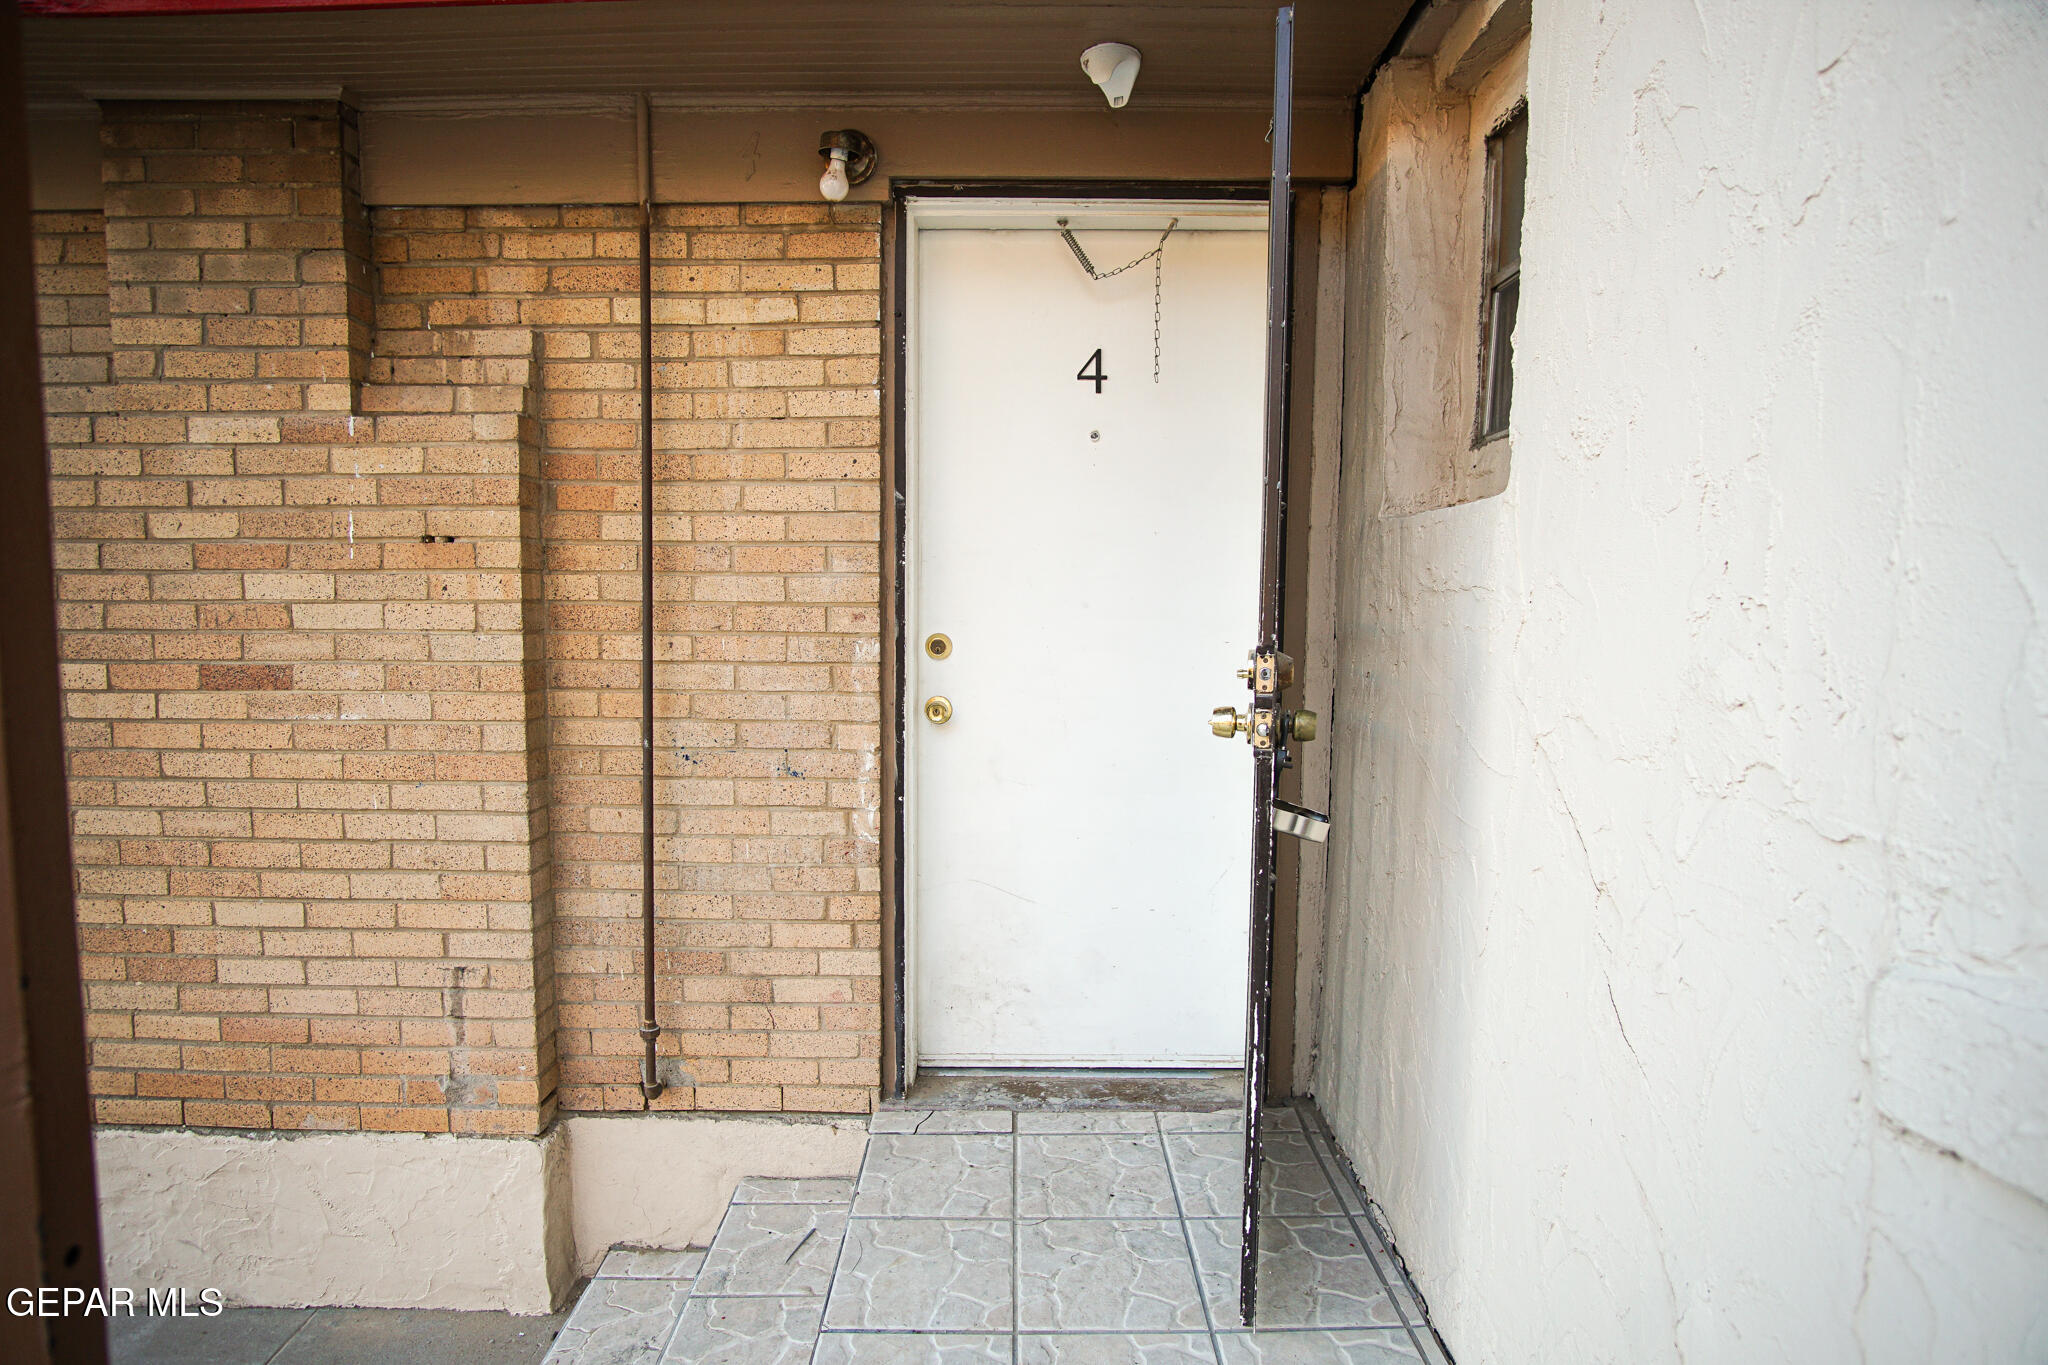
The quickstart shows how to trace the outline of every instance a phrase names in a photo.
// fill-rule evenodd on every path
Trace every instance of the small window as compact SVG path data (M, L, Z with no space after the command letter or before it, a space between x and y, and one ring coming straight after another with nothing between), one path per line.
M1528 121L1526 108L1518 110L1487 141L1487 222L1478 435L1480 441L1508 432L1513 389L1513 336L1518 304L1521 236L1525 187Z

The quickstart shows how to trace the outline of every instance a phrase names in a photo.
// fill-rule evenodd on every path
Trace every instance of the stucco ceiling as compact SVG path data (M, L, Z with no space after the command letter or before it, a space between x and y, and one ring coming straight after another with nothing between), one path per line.
M1079 71L1078 54L1093 41L1120 40L1139 46L1145 60L1131 108L1221 106L1263 102L1271 89L1272 0L1154 0L1150 3L1091 4L1022 0L867 0L614 0L610 3L530 4L177 17L32 19L23 22L30 101L57 104L94 95L167 95L346 89L364 103L622 94L643 89L674 99L720 103L909 103L990 107L1088 106L1101 100ZM1355 91L1407 8L1407 0L1299 0L1297 89L1304 101L1340 100Z

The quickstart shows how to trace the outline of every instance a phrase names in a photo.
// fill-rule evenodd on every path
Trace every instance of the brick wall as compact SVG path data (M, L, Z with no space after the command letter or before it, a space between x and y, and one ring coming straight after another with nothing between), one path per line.
M81 931L100 1118L106 1122L518 1132L544 1127L554 1109L638 1108L638 266L633 211L606 207L383 211L365 223L354 200L347 112L293 107L107 106L108 213L38 219ZM873 206L663 206L656 239L658 937L668 1108L864 1111L878 1079L878 250Z
M864 1111L879 1069L878 752L879 258L874 205L661 205L654 238L658 967L668 1108ZM601 207L386 210L374 218L381 293L375 370L406 380L412 352L438 327L531 327L539 334L550 759L554 806L563 1106L574 1109L639 1109L639 498L637 210Z

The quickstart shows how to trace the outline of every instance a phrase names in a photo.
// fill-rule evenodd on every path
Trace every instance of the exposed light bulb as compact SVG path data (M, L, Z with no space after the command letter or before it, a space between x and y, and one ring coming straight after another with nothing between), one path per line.
M820 191L824 198L835 203L844 200L849 190L850 184L847 172L848 153L846 149L834 147L830 150L828 164L819 182Z

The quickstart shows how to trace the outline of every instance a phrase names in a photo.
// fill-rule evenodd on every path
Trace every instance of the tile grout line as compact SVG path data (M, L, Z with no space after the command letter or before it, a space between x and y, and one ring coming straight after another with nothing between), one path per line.
M829 1334L836 1337L857 1336L913 1336L998 1338L1008 1335L999 1329L962 1327L919 1329L895 1327L842 1327L833 1329ZM1374 1336L1395 1336L1403 1330L1397 1325L1334 1327L1307 1325L1261 1327L1249 1332L1242 1330L1226 1331L1216 1335L1269 1337L1290 1336L1306 1337L1334 1333L1359 1333ZM1030 1335L1057 1337L1115 1337L1155 1335L1203 1337L1209 1335L1199 1328L1063 1328L1034 1328ZM792 1295L778 1297L797 1300L807 1297Z
M1216 1365L1221 1365L1221 1354L1200 1268L1192 1248L1192 1239L1163 1122L1155 1111L1154 1125L1159 1137L1162 1162L1167 1172L1169 1188L1172 1194L1195 1291L1197 1302L1201 1310L1205 1330Z
M1131 1214L1082 1216L1054 1213L1027 1215L1027 1221L1140 1222L1172 1223L1178 1220L1174 1214ZM1011 1220L1002 1215L928 1215L871 1214L854 1216L860 1221L1002 1222ZM1222 1215L1196 1215L1193 1221L1214 1221Z
M838 1273L843 1262L845 1249L854 1229L854 1205L864 1173L873 1138L871 1116L869 1132L863 1146L863 1153L848 1193L846 1222L825 1291L819 1302L820 1314L809 1359L815 1364L817 1352L822 1343L825 1329L825 1319L837 1282Z
M1021 1303L1021 1142L1024 1135L1018 1129L1016 1112L1010 1114L1012 1166L1011 1248L1012 1254L1012 1301L1010 1343L1011 1365L1018 1365L1020 1355Z
M668 1332L664 1337L658 1351L654 1354L651 1365L659 1365L666 1358L691 1303L698 1297L697 1286L708 1263L711 1249L717 1242L726 1220L736 1205L738 1186L729 1200L727 1207L722 1213L712 1238L706 1247L705 1262L700 1264L691 1279ZM673 1287L675 1280L671 1278L669 1282ZM741 1185L748 1178L742 1176Z
M1365 1192L1344 1172L1342 1181L1353 1189L1360 1214L1354 1214L1348 1203L1339 1196L1340 1207L1367 1254L1397 1316L1420 1360L1429 1361L1406 1307L1386 1275L1390 1266L1382 1266L1379 1251L1384 1246L1391 1261L1391 1243L1379 1236L1377 1227L1373 1227L1373 1236L1368 1239L1358 1221L1365 1209ZM1305 1115L1296 1114L1302 1122L1305 1141L1333 1191L1337 1193L1337 1174L1331 1169L1334 1165L1334 1146L1319 1113L1313 1133ZM1323 1150L1326 1145L1333 1149L1328 1156ZM1325 1140L1321 1144L1313 1139L1319 1136Z

